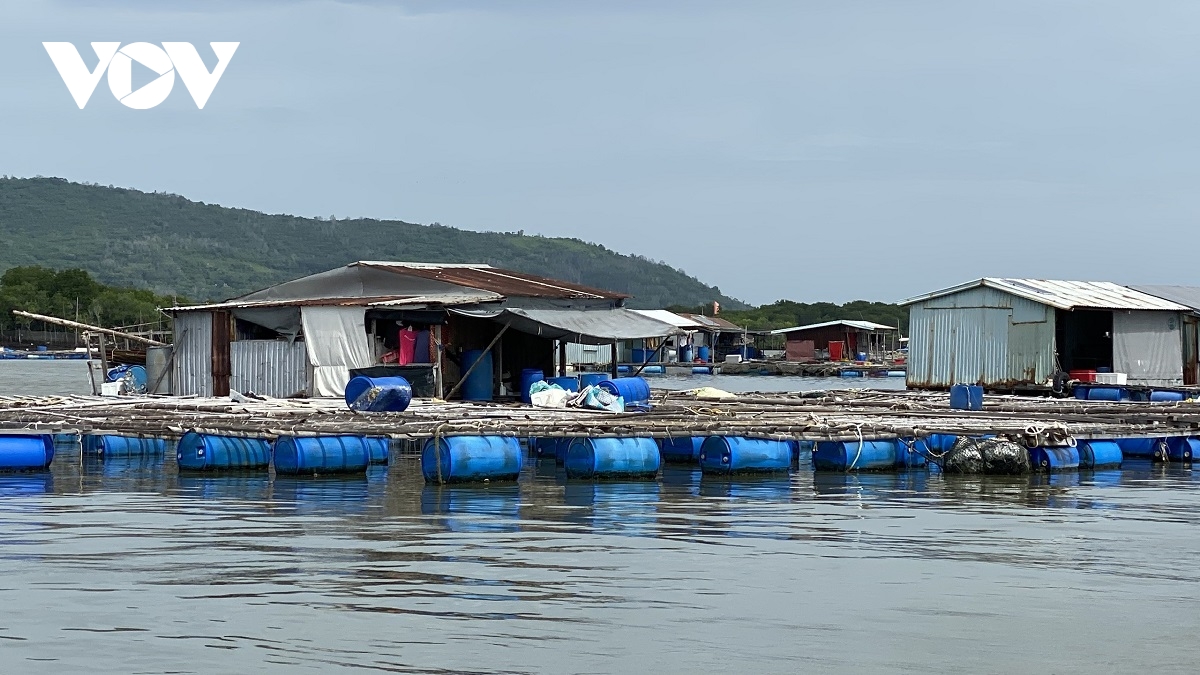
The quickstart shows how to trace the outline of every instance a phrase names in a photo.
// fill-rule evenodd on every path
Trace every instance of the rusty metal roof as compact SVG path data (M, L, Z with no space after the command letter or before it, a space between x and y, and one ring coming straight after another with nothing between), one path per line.
M900 305L908 305L949 295L981 286L995 289L1042 304L1065 310L1082 308L1129 310L1189 311L1189 307L1111 282L1045 280L1039 279L984 278L902 301Z
M485 264L451 264L372 261L360 261L352 265L388 270L399 274L430 279L509 296L569 299L624 299L631 296L573 283L505 269L495 268Z
M722 332L728 332L733 331L742 332L743 328L724 319L717 317L711 317L699 314L678 313L678 316L694 321L700 325L700 330L706 330Z

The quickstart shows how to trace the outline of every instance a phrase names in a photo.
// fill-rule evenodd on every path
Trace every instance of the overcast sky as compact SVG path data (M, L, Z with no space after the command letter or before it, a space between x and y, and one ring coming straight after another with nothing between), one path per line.
M667 262L746 301L894 300L986 275L1198 284L1196 223L1200 210L1200 88L1200 3L1115 1L879 2L781 0L777 2L499 0L404 2L105 2L0 0L0 174L43 175L175 193L206 202L311 216L361 216L581 238ZM90 41L193 41L211 69L210 40L242 43L204 110L198 110L179 81L167 101L152 110L129 110L116 101L103 79L84 110L78 110L40 42L71 41L94 67Z

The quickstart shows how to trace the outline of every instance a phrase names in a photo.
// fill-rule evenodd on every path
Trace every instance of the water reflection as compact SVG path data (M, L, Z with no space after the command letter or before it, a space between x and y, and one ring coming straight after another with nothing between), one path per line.
M53 474L47 471L32 473L0 474L0 499L34 496L54 493L54 481Z
M420 491L421 514L437 517L432 520L439 526L451 532L508 532L519 530L521 491L517 484L477 485L446 485L426 484Z
M351 476L330 476L308 477L277 476L270 483L269 498L274 502L282 502L294 505L297 515L346 515L362 513L366 509L369 492L369 482L365 473Z
M179 474L177 481L178 494L182 497L208 500L255 501L263 501L269 498L271 487L270 475L263 472L212 475L200 474Z
M563 498L565 504L577 508L566 511L565 520L606 532L614 532L634 536L654 536L657 522L657 506L660 496L660 484L656 481L573 481L566 481Z

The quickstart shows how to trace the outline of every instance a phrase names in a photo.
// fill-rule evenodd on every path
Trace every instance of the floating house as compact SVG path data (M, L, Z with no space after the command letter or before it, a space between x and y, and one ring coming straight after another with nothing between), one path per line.
M174 317L175 343L170 357L171 391L177 395L223 396L234 390L274 396L341 397L352 374L379 376L399 374L411 380L418 395L449 396L471 366L471 399L516 392L523 369L539 369L548 377L565 368L568 344L606 345L611 349L618 341L675 335L677 328L625 308L626 295L485 265L360 261L214 304L175 307L165 310Z
M977 384L993 390L1055 389L1072 373L1114 373L1132 385L1165 386L1195 384L1195 369L1185 369L1185 336L1194 350L1196 311L1187 305L1110 282L1064 281L1030 279L984 278L903 301L910 311L907 382L910 388L946 389L958 383Z
M775 330L771 334L786 336L785 358L789 361L810 362L822 359L839 360L859 360L860 355L872 360L881 359L886 352L895 351L899 345L899 328L866 321L848 320L835 320L824 322Z

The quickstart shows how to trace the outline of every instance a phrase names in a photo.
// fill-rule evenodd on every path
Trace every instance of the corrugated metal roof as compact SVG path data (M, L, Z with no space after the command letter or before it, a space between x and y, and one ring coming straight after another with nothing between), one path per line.
M648 317L674 326L679 328L690 329L701 328L703 325L693 320L665 310L646 310L634 309L633 311Z
M771 334L779 334L817 329L837 325L842 325L867 331L890 330L898 330L897 327L874 323L868 321L846 320L834 320L819 323L775 330L771 331Z
M734 331L741 332L742 328L724 319L717 317L711 317L698 314L680 313L679 316L696 322L704 329L720 331Z
M989 287L1043 304L1066 310L1081 308L1136 310L1187 311L1189 307L1110 282L1069 281L1051 280L999 278L984 278L968 283L905 300L900 305L909 305L979 287Z
M1200 287L1172 285L1130 285L1129 287L1141 292L1184 305L1196 311L1200 311Z
M369 261L359 261L355 265L384 269L405 275L425 278L496 293L506 296L559 298L572 299L624 299L631 296L573 283L510 270L495 268L485 264L448 264Z

